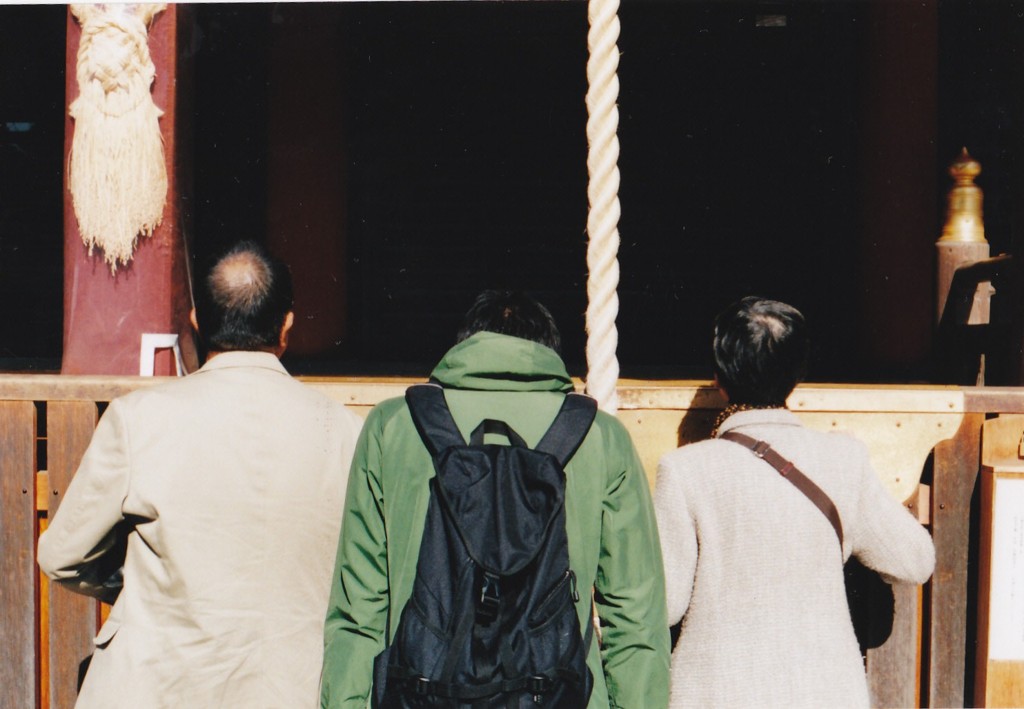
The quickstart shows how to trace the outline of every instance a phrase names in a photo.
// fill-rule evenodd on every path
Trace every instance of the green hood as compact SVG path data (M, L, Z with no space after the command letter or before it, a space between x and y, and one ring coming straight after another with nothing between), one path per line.
M559 355L552 349L528 340L490 332L478 332L449 350L432 372L431 378L445 386L460 389L495 391L554 391L567 392L573 390L573 384Z

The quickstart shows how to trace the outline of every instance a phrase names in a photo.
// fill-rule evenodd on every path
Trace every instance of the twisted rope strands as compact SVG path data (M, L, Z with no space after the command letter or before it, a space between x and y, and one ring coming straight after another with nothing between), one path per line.
M71 10L83 28L75 67L79 93L68 109L76 124L68 168L68 183L81 235L91 254L98 245L112 271L131 260L137 237L150 235L161 222L168 184L159 119L163 112L154 104L150 90L156 72L148 47L147 23L166 5L72 5Z
M620 240L618 230L620 207L618 198L619 174L617 163L619 154L617 101L619 89L617 71L619 54L617 44L620 28L617 12L620 0L589 0L588 11L590 26L588 34L589 57L587 66L588 88L586 103L588 110L587 136L588 140L589 210L587 228L589 238L587 256L588 269L586 327L588 335L586 350L588 369L586 385L588 393L596 398L601 409L613 413L618 409L616 385L620 369L616 355L618 337L615 322L619 306L617 292L619 273L617 256Z

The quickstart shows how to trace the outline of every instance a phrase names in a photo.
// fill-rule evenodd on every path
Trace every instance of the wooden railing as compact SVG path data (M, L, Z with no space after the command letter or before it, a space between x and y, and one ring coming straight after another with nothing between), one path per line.
M1024 390L990 388L800 386L788 403L811 428L850 431L867 443L874 464L887 488L931 527L937 550L937 569L925 592L919 587L897 587L895 628L888 642L868 655L868 674L874 706L963 706L966 648L975 639L968 636L968 572L970 501L978 475L981 427L987 414L1024 412ZM0 375L0 606L5 614L0 642L0 708L73 707L80 663L89 653L104 610L96 603L48 583L34 563L36 540L59 504L106 402L135 389L160 383L160 378L87 377ZM683 443L706 437L722 401L714 388L703 382L621 382L619 416L634 437L652 483L659 455ZM363 414L382 399L403 394L408 380L306 379L306 383ZM930 485L921 486L922 473L930 475Z

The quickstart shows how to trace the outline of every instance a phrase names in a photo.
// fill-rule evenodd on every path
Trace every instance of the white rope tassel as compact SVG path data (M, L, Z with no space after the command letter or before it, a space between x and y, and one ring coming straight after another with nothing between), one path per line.
M588 36L589 57L587 66L588 86L586 101L589 116L587 125L589 182L588 195L590 208L587 225L589 239L587 256L588 274L588 306L586 315L588 372L586 386L588 392L597 399L601 409L613 413L619 408L616 387L619 371L616 353L618 336L615 321L618 310L619 265L617 259L619 244L618 222L620 217L618 156L619 146L617 137L618 117L617 101L619 89L617 74L619 54L616 42L619 35L618 0L589 0L588 10L590 26Z
M148 47L147 24L166 5L136 4L82 5L70 6L82 29L76 69L79 95L70 106L70 115L76 120L69 162L69 186L82 238L91 253L100 246L112 271L131 260L137 236L150 236L161 221L167 190L167 177L159 119L163 112L154 104L150 89L156 73Z

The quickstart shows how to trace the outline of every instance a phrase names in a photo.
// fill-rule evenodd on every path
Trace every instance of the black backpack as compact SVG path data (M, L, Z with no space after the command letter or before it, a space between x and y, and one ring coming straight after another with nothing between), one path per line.
M467 445L456 426L439 385L418 385L407 389L406 398L415 425L434 460L435 470L412 594L401 615L394 642L375 659L373 706L388 709L395 707L586 707L594 681L585 663L593 626L587 622L587 637L582 639L575 604L579 597L576 578L569 565L564 506L565 466L585 437L597 412L593 398L569 393L555 419L537 447L531 450L505 422L487 419L478 426ZM512 445L483 444L484 434L504 434Z

